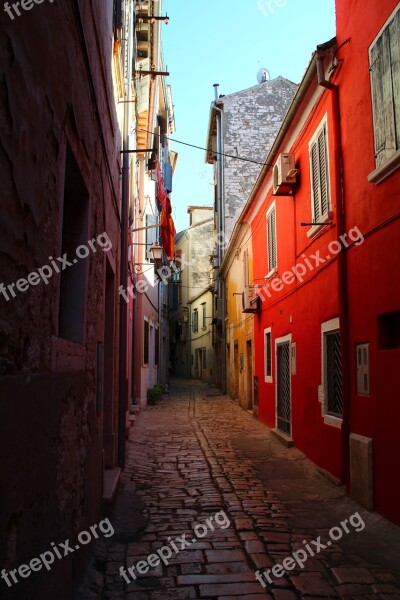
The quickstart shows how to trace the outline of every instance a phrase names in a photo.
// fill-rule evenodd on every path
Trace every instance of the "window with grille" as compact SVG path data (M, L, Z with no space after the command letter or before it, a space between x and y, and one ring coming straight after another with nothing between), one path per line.
M309 148L310 157L311 185L312 212L313 222L318 223L322 220L327 217L330 207L329 170L328 148L327 141L327 125L325 120L317 131L310 143Z
M194 309L192 315L192 330L194 333L198 332L198 309Z
M326 414L341 418L343 414L343 400L342 377L341 346L340 332L338 330L325 332L325 394L325 404Z
M276 207L274 203L268 211L267 214L267 241L268 263L268 272L270 273L277 269L277 252L276 229Z
M376 167L383 166L400 148L400 72L399 68L400 62L400 7L398 7L387 23L383 30L371 46L369 51L371 88L373 113L374 145Z

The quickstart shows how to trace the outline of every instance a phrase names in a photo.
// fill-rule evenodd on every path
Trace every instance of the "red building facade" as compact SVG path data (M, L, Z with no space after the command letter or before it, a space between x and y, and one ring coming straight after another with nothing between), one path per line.
M375 509L396 523L400 522L398 503L399 482L392 474L392 465L400 458L395 432L400 410L398 405L399 387L395 375L400 356L399 224L400 152L399 14L395 1L358 3L337 0L337 38L317 48L240 220L251 224L254 256L254 293L259 296L259 310L254 318L255 374L258 379L259 417L288 443L294 443L318 465L346 484L354 497L366 507Z

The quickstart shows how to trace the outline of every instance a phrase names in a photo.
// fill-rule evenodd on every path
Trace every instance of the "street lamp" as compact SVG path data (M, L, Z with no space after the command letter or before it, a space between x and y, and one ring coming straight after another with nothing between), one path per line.
M153 259L156 268L160 266L162 262L163 254L163 247L154 241L152 246L149 249Z

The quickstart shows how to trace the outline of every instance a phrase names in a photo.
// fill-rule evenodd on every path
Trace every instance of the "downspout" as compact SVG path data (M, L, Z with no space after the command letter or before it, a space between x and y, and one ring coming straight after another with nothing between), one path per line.
M128 271L128 251L129 203L130 178L129 125L130 109L132 97L132 51L133 33L132 2L129 0L128 21L128 47L127 100L124 104L123 145L122 185L121 204L121 250L120 283L123 289L127 289ZM118 416L118 464L122 470L125 466L126 411L127 407L127 319L128 304L120 297L120 319L119 354L119 393Z
M347 248L343 245L342 250L338 255L338 282L339 304L339 315L342 357L343 413L341 447L341 482L348 485L350 420L350 362L348 298L347 269ZM316 52L318 84L324 87L332 92L332 102L335 148L334 153L336 198L337 202L337 240L346 232L345 196L344 189L343 158L339 87L326 79L325 75L324 60L326 53L324 46L318 46Z
M217 212L219 216L218 221L218 236L217 240L218 248L219 266L221 266L224 257L225 225L225 205L224 182L224 139L223 135L224 131L224 111L217 106L219 84L214 84L215 93L214 110L218 111L219 115L217 119L217 157L218 173L217 188L218 192L217 203ZM222 306L221 321L222 319L221 342L221 391L226 394L226 357L225 353L226 339L225 321L226 315L225 289L224 282L219 280L219 296Z

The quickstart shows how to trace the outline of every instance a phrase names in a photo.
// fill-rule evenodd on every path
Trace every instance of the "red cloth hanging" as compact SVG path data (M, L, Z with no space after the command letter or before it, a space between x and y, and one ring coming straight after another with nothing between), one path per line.
M163 208L161 214L160 222L161 232L162 245L168 260L173 260L175 253L175 238L176 232L173 218L172 218L169 198L167 198L168 202L169 208Z
M158 160L157 159L156 170L158 188L157 197L162 207L165 207L168 197L165 187L161 171Z

